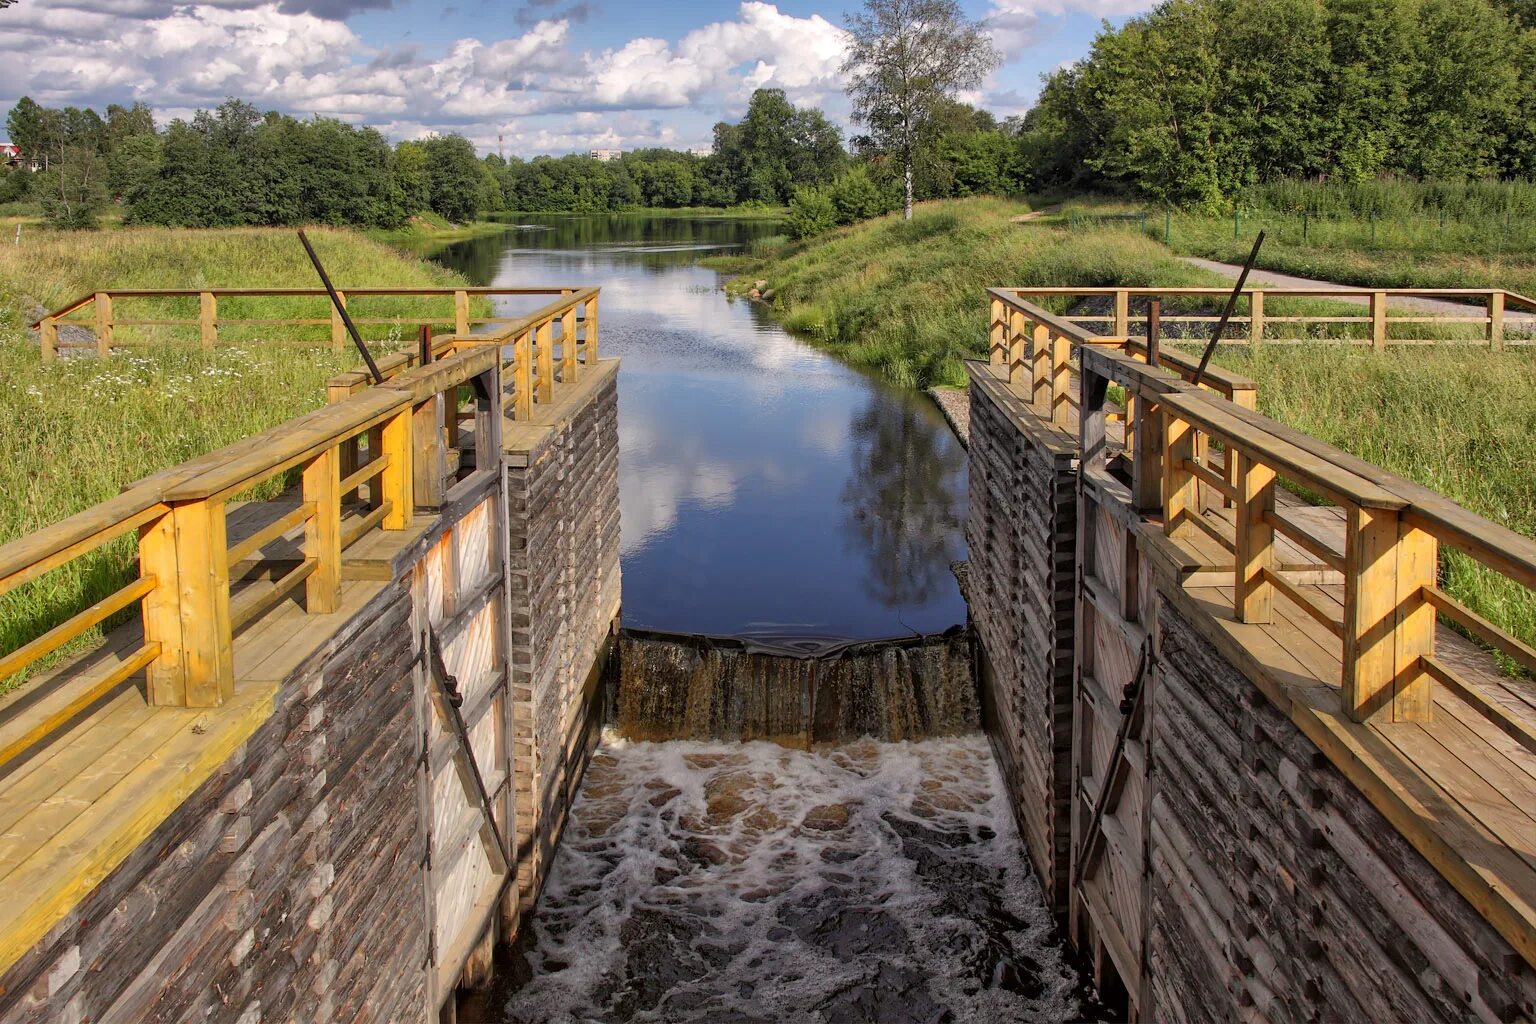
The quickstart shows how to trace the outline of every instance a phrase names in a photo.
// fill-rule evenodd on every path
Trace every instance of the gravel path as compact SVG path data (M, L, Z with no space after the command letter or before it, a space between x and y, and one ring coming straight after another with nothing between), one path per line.
M1250 273L1249 286L1263 285L1280 288L1335 290L1353 289L1358 287L1257 269ZM1388 306L1443 315L1457 316L1466 315L1482 309L1481 303L1465 303L1442 299L1411 297L1393 298ZM1186 263L1218 274L1235 281L1241 273L1241 266L1197 257L1179 257ZM1510 311L1506 313L1506 325L1517 325L1526 330L1536 328L1536 313ZM1364 297L1342 297L1337 301L1367 307L1370 301Z

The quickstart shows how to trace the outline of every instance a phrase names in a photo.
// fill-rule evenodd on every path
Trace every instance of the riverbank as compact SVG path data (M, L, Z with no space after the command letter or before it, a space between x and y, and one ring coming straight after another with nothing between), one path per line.
M319 346L236 344L206 352L194 346L148 347L119 352L105 362L89 356L43 365L27 324L32 302L53 308L99 288L315 287L314 272L290 229L185 230L130 228L104 233L38 232L18 245L0 245L0 495L0 544L115 495L123 484L263 430L324 403L324 379L358 362L356 352ZM0 650L8 650L124 583L132 569L134 545L121 541L0 598ZM308 233L335 280L356 286L439 286L463 283L462 278L351 231L315 228ZM313 300L267 300L272 317L313 316ZM376 328L375 352L388 352L404 343L401 332ZM135 313L159 307L134 306Z
M488 215L488 219L505 223L522 217L555 216L620 216L685 217L700 219L763 220L778 220L788 216L788 207L750 205L727 207L631 207L618 210L587 211L555 210L533 211L500 211Z
M1153 280L1172 285L1220 284L1220 279L1183 263L1157 243L1132 229L1108 229L1089 236L1011 221L1029 210L1025 204L990 197L920 204L910 223L895 213L802 241L767 248L761 253L710 264L741 275L727 287L742 296L759 280L773 293L768 305L789 329L852 364L878 373L897 384L917 388L966 385L963 360L985 357L987 341L985 287L997 285L1140 284Z

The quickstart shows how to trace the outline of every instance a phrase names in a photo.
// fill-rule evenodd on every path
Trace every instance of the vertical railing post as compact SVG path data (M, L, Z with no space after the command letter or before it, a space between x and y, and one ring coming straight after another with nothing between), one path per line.
M1070 341L1065 335L1052 337L1051 348L1051 376L1050 383L1051 421L1060 426L1068 426L1070 415L1070 391L1071 375L1070 366L1071 346Z
M1504 335L1505 303L1506 297L1504 291L1491 291L1488 296L1487 303L1488 320L1487 331L1487 340L1492 351L1503 351L1505 347Z
M1228 448L1227 461L1236 467L1237 506L1236 511L1235 593L1234 610L1239 621L1247 623L1268 623L1272 620L1273 588L1265 573L1274 569L1274 529L1269 519L1275 508L1276 473L1272 469L1254 460L1245 453Z
M234 689L226 517L224 501L204 498L173 503L173 508L182 663L185 679L185 707L211 707L221 705L233 697Z
M1127 289L1122 288L1116 290L1114 294L1114 320L1113 335L1124 337L1129 335L1129 294Z
M1162 489L1165 533L1171 537L1184 514L1199 514L1197 479L1185 466L1186 461L1194 461L1198 434L1192 424L1170 411L1163 411L1163 437L1164 449Z
M41 360L45 363L53 362L57 358L58 350L58 332L57 319L51 316L42 318L40 324L40 340Z
M1379 352L1385 351L1387 342L1387 308L1386 293L1381 291L1372 292L1370 300L1371 330L1371 340L1373 349Z
M539 403L550 403L553 399L554 372L553 367L553 320L542 323L537 329L536 344L537 374L538 380L535 401Z
M444 420L446 396L440 393L430 397L413 409L412 436L413 500L415 506L434 510L440 507L444 496L447 465L444 438Z
M1031 392L1031 401L1034 405L1047 407L1050 400L1050 371L1051 349L1049 328L1042 324L1037 324L1033 327L1030 352Z
M990 301L989 308L989 365L1007 365L1007 327L1004 302L994 296Z
M204 291L200 293L199 323L200 329L200 344L203 349L212 349L216 346L218 329L217 320L218 303L217 296L211 292Z
M1080 359L1079 440L1082 472L1086 474L1091 471L1102 473L1107 470L1107 418L1106 414L1108 379L1098 371L1091 352L1085 348Z
M1133 431L1132 464L1132 500L1137 511L1143 514L1157 513L1163 509L1162 491L1164 472L1162 461L1164 445L1164 419L1159 405L1142 396L1137 396L1134 402L1134 424L1128 424Z
M1256 348L1262 345L1265 326L1265 294L1263 290L1256 289L1251 292L1250 307L1250 319L1249 342L1250 348Z
M337 295L340 305L339 309L336 304L332 304L331 311L331 345L333 350L340 351L344 348L348 337L344 322L341 316L340 308L346 308L348 303L346 294L338 290Z
M455 332L460 335L467 335L470 330L469 316L470 312L469 303L469 296L467 291L461 289L454 292Z
M586 321L584 342L585 360L588 366L596 366L599 359L598 334L598 296L594 295L586 301L585 317Z
M1438 550L1432 535L1403 523L1399 510L1349 507L1346 519L1345 587L1341 696L1345 713L1356 722L1375 718L1395 722L1423 722L1432 717L1432 689L1420 660L1433 652L1435 613L1424 597L1424 588L1435 584Z
M113 300L109 292L96 292L95 297L95 326L98 356L103 359L108 357L114 340Z
M174 513L169 511L139 529L139 560L141 577L155 576L155 588L144 597L141 606L141 618L146 643L159 643L159 654L146 668L146 690L148 703L160 706L186 706L186 681L182 655L183 646L180 613L180 591Z
M339 607L341 586L341 516L340 473L341 457L339 447L329 447L304 467L302 481L302 500L315 506L313 515L305 524L304 557L316 560L316 567L306 580L306 611L311 614L332 613Z
M530 419L533 401L532 341L533 331L529 330L519 335L514 343L514 364L515 418L520 421Z
M574 383L578 378L577 360L576 309L574 303L561 316L561 342L562 356L561 379L563 383Z
M414 517L412 420L415 412L409 404L385 421L380 437L380 451L390 460L381 472L379 479L383 500L391 504L391 508L382 521L382 527L387 530L401 530L409 527Z
M349 477L361 468L359 438L355 436L340 442L338 457L339 461L339 474L343 479ZM352 393L350 387L339 385L327 387L327 404L336 404L349 398ZM340 497L343 502L357 499L358 491L354 490ZM377 447L371 449L370 458L377 454ZM377 485L371 485L376 492Z
M1010 311L1005 331L1005 357L1007 361L1007 379L1010 384L1017 383L1028 365L1024 351L1027 326L1027 321L1022 311Z

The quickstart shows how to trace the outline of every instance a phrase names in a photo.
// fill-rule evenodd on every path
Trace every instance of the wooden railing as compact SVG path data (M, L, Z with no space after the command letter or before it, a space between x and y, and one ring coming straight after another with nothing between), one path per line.
M1327 342L1370 346L1378 350L1397 345L1480 344L1499 351L1506 347L1536 345L1536 300L1503 289L1308 289L1255 287L1246 289L1226 337L1231 343L1252 345ZM1204 287L1067 287L994 288L993 292L1018 300L1108 299L1106 311L1058 316L1060 321L1076 325L1108 323L1108 336L1128 337L1145 318L1145 311L1133 311L1133 301L1159 298L1165 305L1161 320L1171 335L1196 324L1201 335L1214 325L1231 289ZM1466 306L1466 313L1414 309L1412 300L1441 300ZM1444 337L1438 326L1455 326L1463 337ZM1346 315L1344 305L1365 306L1364 315ZM1313 311L1294 309L1299 304L1324 305ZM1181 307L1197 307L1198 312L1178 312Z
M122 329L171 329L209 349L220 343L222 327L263 327L281 336L285 328L328 326L330 347L341 350L349 343L344 323L322 288L228 288L224 289L123 289L98 291L52 311L31 326L38 331L42 361L58 358L61 328L78 325L94 332L96 351L104 357L115 347L165 343L154 335L125 336ZM455 335L467 336L478 327L516 324L526 319L525 315L488 316L475 314L474 300L496 297L561 296L572 294L571 288L551 287L375 288L338 288L344 304L361 299L440 300L441 311L399 313L390 316L366 315L348 305L354 323L362 328L383 325L414 330L421 325L450 326ZM228 316L227 300L258 300L262 299L302 299L310 301L319 315L310 317ZM197 299L197 317L178 317L162 315L123 316L125 306L142 303ZM285 341L302 344L324 343L297 339L290 332Z
M599 358L599 288L562 289L559 298L521 317L504 319L502 329L487 332L433 337L430 346L433 357L442 352L474 346L492 347L501 352L501 380L507 409L514 420L528 420L535 406L553 402L556 383L575 383L583 367L595 366ZM336 375L327 382L329 399L335 403L370 386L371 377L361 369ZM380 371L389 379L420 364L420 349L379 359Z
M435 508L456 471L446 457L449 437L457 434L458 416L449 430L440 410L457 407L460 389L473 388L476 403L473 452L500 451L501 354L497 346L475 343L444 345L442 360L425 367L400 366L384 386L367 388L270 430L135 483L122 494L0 548L0 594L9 592L126 535L138 535L139 573L135 579L32 641L0 656L0 679L26 670L93 627L139 603L143 628L142 643L72 672L64 684L68 696L21 735L10 735L0 747L0 766L14 759L143 670L150 703L204 708L224 703L234 694L234 636L302 587L305 612L318 615L336 610L341 591L343 552L374 530L405 530L419 507ZM297 474L293 506L272 504L262 525L231 544L228 514L231 503L264 483ZM263 555L273 544L289 550L277 557Z
M1341 710L1354 721L1409 722L1431 717L1431 682L1439 682L1527 748L1536 752L1536 739L1526 725L1489 699L1435 652L1438 613L1527 671L1536 672L1536 650L1447 594L1438 584L1439 551L1450 547L1528 590L1536 590L1536 542L1460 507L1447 498L1265 417L1233 397L1253 392L1241 378L1218 374L1194 388L1187 359L1147 365L1144 349L1123 339L1094 335L1004 291L992 290L992 362L1028 393L1039 413L1068 430L1068 410L1075 412L1085 480L1128 478L1131 506L1176 539L1189 528L1211 537L1232 559L1200 570L1206 579L1225 577L1237 622L1271 624L1277 597L1291 601L1338 639L1339 686ZM1281 480L1334 502L1343 511L1345 544L1340 552L1277 508L1276 496ZM1282 536L1316 560L1314 570L1338 574L1344 583L1343 611L1336 611L1279 564L1275 551ZM1072 360L1078 362L1080 401L1068 394ZM1114 420L1124 420L1122 437L1109 430ZM1229 515L1207 516L1217 509L1231 509Z

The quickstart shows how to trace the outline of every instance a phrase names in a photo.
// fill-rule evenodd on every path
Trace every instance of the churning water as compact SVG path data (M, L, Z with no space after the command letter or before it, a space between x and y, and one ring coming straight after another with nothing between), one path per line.
M863 742L809 753L768 744L630 743L609 736L593 760L525 944L525 976L505 1004L505 1020L532 1023L576 1021L955 1022L1069 1021L1083 1013L1080 984L1057 947L1037 883L1029 871L986 740L976 736L906 743Z

